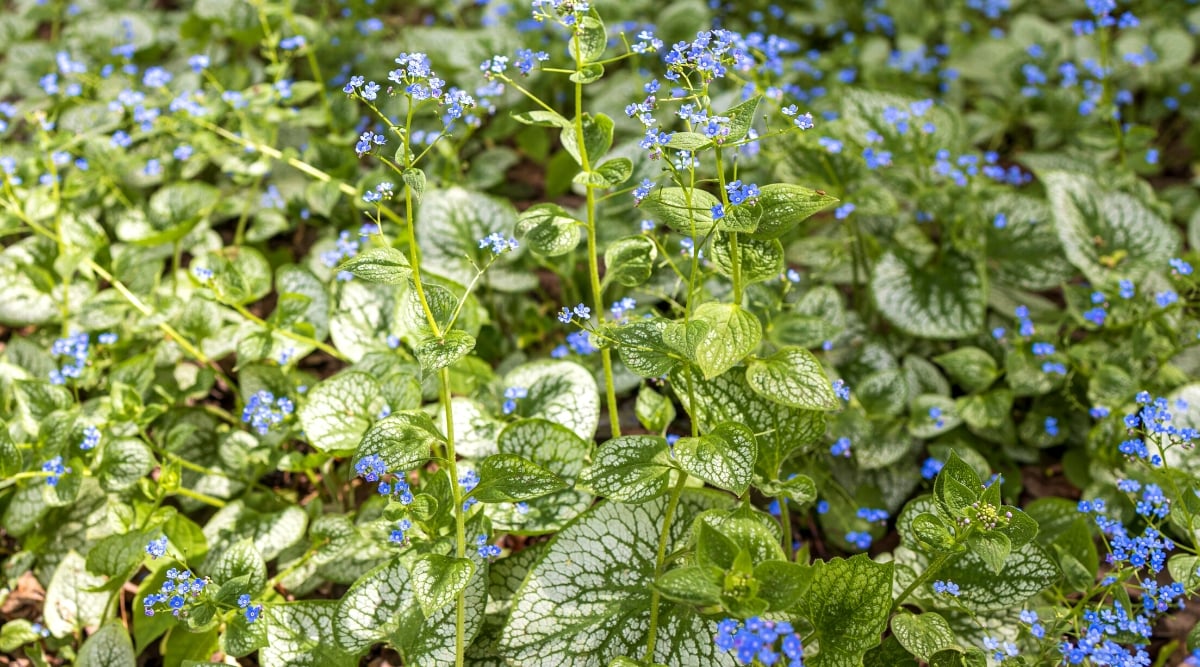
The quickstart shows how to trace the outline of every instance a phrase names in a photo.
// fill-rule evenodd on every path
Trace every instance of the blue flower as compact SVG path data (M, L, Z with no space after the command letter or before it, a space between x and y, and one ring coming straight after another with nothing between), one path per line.
M938 459L932 457L928 457L923 461L921 468L921 474L924 479L930 480L934 479L944 466L944 462Z
M145 549L146 553L153 559L163 557L166 553L168 545L168 540L166 536L161 536L158 538L150 540Z
M1179 275L1191 275L1193 272L1193 267L1187 262L1179 258L1173 258L1169 260L1169 264Z
M787 667L803 667L803 648L801 638L788 621L777 621L751 617L742 622L731 618L727 618L718 623L714 644L722 651L734 651L736 661L744 665L756 664L775 665L781 657L788 660Z
M836 208L834 212L835 219L842 220L847 218L856 208L855 204L851 203L847 203Z
M262 610L263 608L261 604L246 607L244 613L247 622L253 623L261 617Z
M458 479L461 486L461 491L464 496L470 493L479 483L479 478L477 473L473 470L469 470ZM463 504L464 511L479 501L475 497L470 497Z
M53 457L53 458L43 463L41 468L42 472L49 473L46 479L47 486L57 486L59 480L62 475L72 472L71 468L64 466L62 455Z
M851 457L851 440L847 437L840 437L830 448L830 453L834 456L841 456L847 458Z
M87 426L84 430L84 436L82 441L79 445L81 449L85 451L93 449L100 443L101 435L100 431L94 426Z
M239 596L237 600L237 604L239 608L245 608L250 605L251 599L251 595L243 593Z
M955 583L951 581L945 581L939 580L932 583L934 593L957 597L961 594L960 587Z
M294 411L294 405L292 401L285 397L276 398L272 393L266 390L260 390L248 398L242 414L242 421L251 425L253 429L261 435L266 435L273 427L282 423L286 416Z
M504 392L505 400L502 407L503 414L508 415L513 413L516 409L518 399L526 398L528 394L528 390L523 387L509 387Z
M515 250L520 246L515 238L506 238L502 235L498 233L493 233L481 239L480 238L478 247L482 249L490 246L493 253L497 255L506 252Z
M1044 429L1047 435L1055 438L1059 433L1058 420L1054 417L1046 417L1044 421Z
M836 396L845 401L850 401L850 389L843 379L838 379L832 382L832 388Z
M856 515L857 517L872 523L879 522L881 523L886 522L890 515L888 511L884 509L872 508L858 508Z
M860 550L866 550L871 546L873 539L870 533L858 531L850 531L845 536L846 541L850 543Z
M502 551L500 547L496 545L487 543L487 535L481 534L476 537L477 548L477 552L480 557L484 559L491 559L499 556Z

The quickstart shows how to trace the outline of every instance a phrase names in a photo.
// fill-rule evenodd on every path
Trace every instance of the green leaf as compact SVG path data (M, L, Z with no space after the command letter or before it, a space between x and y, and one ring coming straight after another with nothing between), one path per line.
M700 133L680 131L672 133L666 147L675 150L681 150L694 152L698 150L712 146L712 140Z
M469 495L485 503L515 502L543 496L567 488L567 484L555 474L518 455L512 454L498 454L487 457L479 466L480 481Z
M272 271L271 265L259 251L249 246L227 246L196 258L193 265L209 268L214 274L211 282L221 301L226 303L247 304L265 297L271 291Z
M945 523L935 514L927 512L915 516L911 523L911 535L905 535L906 538L910 538L932 551L937 552L949 551L954 545L954 537Z
M653 241L643 235L634 235L620 238L610 243L605 251L605 269L604 284L614 282L627 287L636 287L646 282L651 276L657 256L657 248Z
M661 377L677 367L681 362L675 351L664 339L664 334L674 324L664 318L651 318L639 320L620 326L602 328L601 333L605 338L604 343L614 342L622 362L632 372L642 377L651 378Z
M653 389L650 385L646 384L639 389L635 405L635 413L640 424L650 432L664 432L676 417L676 412L673 402L667 397Z
M219 204L220 193L216 187L197 181L172 183L158 190L152 195L144 213L134 210L119 218L116 224L116 234L121 240L147 246L156 246L180 240L185 236Z
M733 492L741 497L750 485L757 453L757 444L753 431L741 424L729 422L720 424L700 437L681 437L674 447L674 455L683 470L709 483Z
M616 187L628 181L633 171L633 162L627 158L614 158L596 167L595 171L583 171L576 175L573 180L577 184L599 188Z
M918 267L889 251L874 266L871 281L871 288L874 299L880 310L892 323L906 333L923 338L948 339L965 337L979 332L983 326L986 302L982 280L974 263L966 257L950 252L944 254L939 264Z
M475 338L468 333L458 329L453 329L445 332L441 338L431 336L422 339L413 347L413 354L421 365L423 371L429 375L456 362L466 356L475 348L476 342Z
M986 654L981 650L977 648L960 649L956 647L939 651L930 658L928 667L985 667L989 664Z
M78 667L130 667L136 663L136 657L129 636L124 627L119 621L114 619L104 624L101 628L88 638L80 648L74 664Z
M226 624L224 632L221 636L221 646L225 652L236 657L244 657L266 646L268 640L265 624L261 622L251 622L246 619L244 613L234 615L234 618Z
M511 114L514 119L521 123L533 126L556 127L563 129L568 129L573 127L570 121L556 112L548 110L536 109L523 112L515 112Z
M812 353L804 348L784 348L767 358L751 360L746 369L746 378L750 387L761 396L790 407L825 411L841 409L841 403L833 392L831 383L820 363Z
M987 221L994 220L997 214L1003 213L1008 221L1001 229L987 224L987 250L989 273L999 282L1034 291L1050 289L1070 280L1074 269L1064 257L1064 252L1055 231L1056 224L1047 204L1042 200L1005 192L985 205L983 215Z
M139 480L149 474L156 464L153 453L146 444L139 440L131 438L120 438L104 443L97 471L97 476L102 488L111 492L123 491L132 487Z
M211 571L225 551L244 539L249 539L261 554L263 559L268 561L277 557L287 548L301 540L305 534L308 520L307 514L297 505L289 505L277 511L263 512L249 508L241 501L237 500L229 503L215 513L204 527L203 534L211 549L200 571Z
M976 533L970 536L967 543L972 552L976 555L997 575L1004 569L1004 564L1010 553L1012 546L1010 540L1004 535L998 532L988 532L984 533Z
M582 118L583 142L583 147L587 155L589 164L597 162L608 152L612 145L614 124L611 118L604 113L593 115L585 113ZM560 140L564 148L575 160L581 167L584 161L581 152L575 127L571 125L560 132Z
M760 396L751 389L743 373L728 373L708 381L701 380L691 373L676 371L671 376L671 384L679 401L692 418L700 421L700 431L705 432L722 422L734 422L744 424L756 434L759 447L756 469L767 479L778 479L780 464L794 452L810 447L825 435L824 413L787 407Z
M396 631L405 619L401 612L416 605L408 570L400 560L394 560L377 567L360 577L339 600L334 619L334 635L338 646L347 653L357 654Z
M527 576L513 604L511 616L502 636L502 653L510 663L530 666L570 665L574 667L604 667L613 656L643 655L646 648L652 586L655 579L655 557L666 501L664 497L640 506L608 502L597 505L559 533ZM701 617L687 607L661 601L658 630L651 660L665 664L731 667L735 664L730 654L719 651L712 642L716 621ZM713 494L685 491L668 532L668 553L677 549L697 511L726 501Z
M777 239L785 234L797 225L821 210L837 202L837 199L820 192L794 185L778 183L763 186L758 201L761 214L757 228L751 237L762 240Z
M931 612L916 614L901 610L891 621L893 634L905 649L922 660L929 661L933 654L955 645L955 636L948 622L939 614Z
M1038 176L1045 186L1053 215L1054 224L1067 259L1095 285L1109 284L1117 277L1138 279L1151 270L1159 270L1163 257L1173 256L1179 245L1178 235L1158 214L1133 196L1103 187L1090 177L1066 171L1038 170Z
M765 240L755 239L742 235L739 240L740 275L745 284L778 279L783 272L784 258L784 250L781 242L775 239ZM710 257L718 269L725 275L732 275L732 266L731 247L728 233L718 232L710 243Z
M579 476L579 484L595 493L623 503L642 503L652 500L666 492L671 463L669 450L664 438L646 435L634 435L615 438L601 445L594 454L592 465Z
M716 197L706 191L698 189L687 190L677 187L664 187L652 191L641 201L640 208L658 219L672 229L696 238L703 237L711 231L714 224L711 211L712 207L720 202Z
M581 238L582 223L576 220L563 208L554 203L541 203L528 208L519 215L515 230L517 237L535 253L542 256L551 257L563 255L575 249Z
M393 414L374 423L364 435L354 456L355 464L367 456L380 456L387 465L387 471L402 474L419 466L429 459L432 446L445 440L428 414L420 411L408 411Z
M478 240L495 232L507 238L514 234L517 221L516 211L509 201L457 187L441 190L428 190L418 212L417 239L421 251L422 271L429 271L465 286L476 278L476 268L492 258L490 250L479 248ZM537 288L536 276L514 264L519 252L505 254L491 264L481 281L499 291L520 292Z
M110 579L110 584L122 585L141 564L145 556L145 548L151 536L150 531L131 531L131 532L109 535L97 541L89 551L86 558L87 568L90 573L104 576Z
M582 470L590 453L590 446L567 428L542 419L522 419L508 425L499 435L498 446L502 453L519 455L544 467L572 486ZM536 534L557 530L592 504L593 495L573 488L566 489L529 500L524 511L513 509L503 512L495 505L489 506L490 514L498 529L521 534Z
M453 558L436 554L425 554L418 558L411 567L410 574L414 595L423 614L428 617L438 610L453 602L460 592L464 590L475 571L474 562L465 558Z
M770 560L759 563L754 569L754 578L761 584L757 595L768 603L769 610L783 612L789 611L801 600L811 583L813 569L807 565L780 560Z
M369 283L374 283L395 285L406 284L412 271L407 258L400 250L389 247L373 247L349 259L338 267L338 271L348 271L356 277Z
M216 561L210 575L216 583L221 584L240 577L246 577L246 583L247 591L253 591L252 596L256 597L258 592L262 591L267 582L267 569L261 553L248 538L235 543L225 550Z
M781 497L801 505L815 501L818 494L815 483L810 476L800 474L796 474L783 481L764 481L759 488L764 494L770 497Z
M816 656L805 659L805 663L817 667L855 667L860 664L865 653L880 643L882 633L886 626L892 602L893 564L874 563L864 553L848 559L837 558L827 561L818 561L813 564L812 581L798 609L812 624L820 649Z
M934 357L934 361L944 368L953 380L969 392L977 392L987 388L999 377L1000 372L996 363L992 356L983 350L973 346L965 346L954 349L950 352Z
M99 625L105 613L111 594L102 590L106 582L103 577L95 576L88 573L85 559L72 549L60 561L47 587L43 606L44 624L53 636L60 638L70 636L82 628Z
M752 126L758 105L763 96L760 95L742 102L727 111L722 115L731 119L728 125L729 133L724 139L724 143L735 143L745 138Z
M299 420L310 443L320 451L340 455L348 455L355 450L363 436L383 407L382 391L376 380L368 374L355 371L345 371L319 383L310 390L299 412Z
M579 17L573 36L568 42L568 49L572 57L584 63L590 63L596 61L602 56L607 44L607 33L603 23L594 11L586 15Z
M266 606L263 617L257 622L266 624L267 642L259 654L260 666L265 667L325 667L350 663L350 656L340 649L334 638L334 620L339 602L332 600L312 600L298 602L274 604Z
M707 323L709 327L707 332L692 351L692 358L707 379L711 379L724 373L757 349L761 340L761 326L756 316L735 304L708 302L695 309L692 316L695 320Z
M963 509L970 506L979 499L982 488L982 481L976 471L958 456L956 452L952 451L935 479L934 486L934 495L946 518L954 521L959 518Z
M23 459L20 452L10 437L8 430L8 426L4 421L0 420L0 477L7 478L12 476L21 471L23 467Z
M402 180L407 187L411 190L415 202L419 203L423 197L426 189L426 176L423 170L411 167L405 169L401 175Z
M544 360L524 364L512 370L505 378L505 386L527 388L527 396L519 401L518 412L521 416L532 418L539 417L568 428L585 441L591 441L595 435L599 420L600 400L596 381L591 372L576 363L568 361Z
M993 572L981 556L969 551L939 570L938 577L953 581L960 585L961 593L956 600L972 611L980 612L1010 609L1018 606L1044 590L1060 577L1058 569L1052 560L1040 546L1031 543L1012 550L999 573Z
M678 602L695 606L706 606L720 603L724 577L724 573L718 568L711 566L686 566L669 570L659 577L654 585L666 598Z

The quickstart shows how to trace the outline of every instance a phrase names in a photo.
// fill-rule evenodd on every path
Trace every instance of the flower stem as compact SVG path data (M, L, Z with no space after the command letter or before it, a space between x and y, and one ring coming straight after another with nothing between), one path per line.
M670 536L670 530L683 488L687 481L688 477L687 473L679 472L676 482L672 487L663 519L656 555L654 576L655 580L661 575ZM644 662L652 662L657 637L658 617L660 602L660 593L655 587L651 592L650 609L650 617L647 635L647 649L644 658Z

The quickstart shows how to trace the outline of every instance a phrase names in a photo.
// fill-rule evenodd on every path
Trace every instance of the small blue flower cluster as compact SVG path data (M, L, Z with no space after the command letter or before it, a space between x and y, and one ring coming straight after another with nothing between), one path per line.
M792 625L786 621L776 621L752 617L742 622L729 618L722 620L718 625L718 631L714 638L717 648L723 651L733 651L738 662L744 665L748 665L757 660L759 664L769 667L779 664L789 667L803 667L803 649L800 635L796 633Z
M627 321L629 316L637 306L636 300L630 297L624 297L611 305L609 311L612 317L619 322L623 322Z
M334 268L346 259L353 257L359 252L360 243L357 238L352 238L350 232L343 230L336 241L334 249L322 252L320 258L323 264L329 268ZM338 280L345 281L352 279L353 274L344 271L340 271L337 276Z
M478 474L473 470L469 470L461 476L458 481L461 487L461 494L464 496L470 493L478 484L480 480ZM477 498L471 497L465 500L462 507L463 511L465 511L478 502Z
M506 238L502 235L495 232L479 240L478 245L479 249L491 247L491 252L497 255L507 252L517 250L519 246L518 241L514 238Z
M90 339L88 334L82 332L63 338L57 339L52 345L51 354L55 356L66 356L72 358L59 368L49 372L50 382L55 385L64 385L68 378L79 378L87 365L90 354Z
M246 620L251 623L255 622L260 618L263 608L261 604L255 605L251 605L251 596L248 594L241 594L237 600L238 607L244 610L244 615Z
M100 444L101 434L98 428L88 425L90 426L85 427L83 439L79 446L81 450L87 451L93 449Z
M871 535L864 531L850 531L845 536L846 541L861 550L866 550L871 546L873 539Z
M147 595L143 600L144 612L146 616L153 616L159 611L169 611L178 618L189 600L196 600L208 584L206 579L195 577L187 569L181 572L171 567L166 573L166 578L159 592Z
M591 311L585 304L579 303L572 309L563 306L557 317L560 322L564 324L570 324L575 318L579 319L581 324L586 322L590 319Z
M852 444L850 438L846 437L840 437L830 448L830 454L836 457L841 457L850 458L851 454L851 448Z
M944 466L944 462L934 457L928 457L923 462L921 468L921 474L924 479L929 480L934 479Z
M62 475L72 472L72 468L64 466L62 455L58 455L43 463L41 469L45 473L49 473L46 479L47 485L56 487Z
M261 435L265 435L275 426L282 423L286 416L294 412L294 404L289 398L285 397L276 398L272 393L266 390L260 390L248 398L242 414L242 421L251 425L253 429Z
M983 645L985 649L992 652L991 656L994 661L1002 662L1008 657L1016 657L1019 653L1018 647L1014 643L1006 641L1002 641L990 636L986 636L983 641Z
M407 543L408 538L406 533L412 528L412 522L406 518L402 518L397 523L397 527L390 532L389 538L389 542L402 545Z
M528 392L527 388L521 387L509 387L504 392L504 396L505 400L502 407L502 411L504 415L510 415L517 409L517 400L528 397Z
M387 180L379 183L372 189L365 192L363 196L363 201L367 203L376 203L393 198L395 185ZM364 236L360 229L360 236ZM381 135L375 135L377 138Z
M552 358L560 359L565 358L571 353L586 356L597 352L598 348L591 343L591 337L588 331L581 330L567 334L566 339L566 344L556 346L551 352Z
M1106 321L1108 313L1105 307L1107 304L1107 297L1103 292L1095 291L1090 296L1090 300L1093 305L1093 308L1087 310L1082 313L1084 319L1098 327L1102 327Z
M832 386L834 392L837 397L844 401L850 401L850 389L843 379L838 379L833 381Z
M959 585L951 581L939 580L933 582L932 587L935 593L941 595L945 595L953 597L957 597L961 595L961 591Z
M477 548L477 552L480 557L486 560L493 559L501 555L502 551L498 545L488 543L487 535L481 534L476 537Z
M146 553L153 559L156 559L162 557L166 554L168 546L168 540L166 536L162 536L150 540L145 549Z
M1143 437L1136 437L1136 434L1159 436L1166 439L1166 447L1177 445L1189 446L1200 438L1200 432L1190 427L1179 427L1172 423L1173 415L1170 411L1170 403L1165 397L1151 398L1149 392L1143 391L1136 395L1135 400L1141 407L1138 411L1124 416L1123 423L1133 436L1119 444L1118 450L1127 456L1143 459L1155 466L1163 465L1160 454L1151 454ZM1187 409L1187 403L1181 400L1176 402L1176 407L1181 410Z
M1161 572L1165 564L1168 552L1174 551L1175 543L1152 525L1146 526L1140 536L1130 537L1127 528L1120 520L1109 518L1105 513L1106 506L1102 498L1090 501L1082 500L1078 503L1078 511L1093 514L1095 523L1108 539L1109 551L1105 560L1116 569L1128 565L1135 569L1148 568L1155 574Z
M872 523L878 522L885 523L891 515L886 509L874 508L859 508L856 513L857 517Z
M934 423L935 428L942 429L945 424L943 417L943 412L941 408L937 406L931 406L928 411L928 416Z

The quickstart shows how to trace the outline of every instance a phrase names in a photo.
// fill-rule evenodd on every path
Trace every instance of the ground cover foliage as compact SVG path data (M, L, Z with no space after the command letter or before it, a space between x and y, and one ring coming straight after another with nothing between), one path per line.
M246 0L178 2L9 0L0 26L0 663L27 665L390 665L799 666L1170 665L1200 661L1200 468L1193 449L1200 425L1200 292L1192 266L1200 236L1195 48L1200 10L1191 0L866 0L853 2Z

